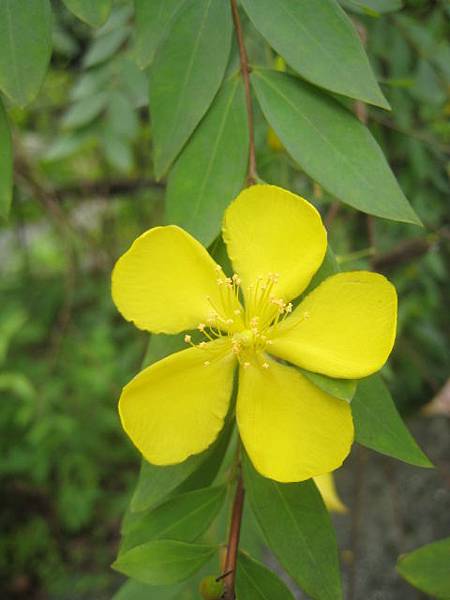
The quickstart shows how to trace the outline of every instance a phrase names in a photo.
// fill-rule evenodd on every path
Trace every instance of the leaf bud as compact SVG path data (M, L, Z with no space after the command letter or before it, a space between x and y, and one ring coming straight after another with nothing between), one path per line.
M201 596L204 600L220 600L223 596L224 590L224 586L223 581L217 581L215 576L206 576L200 583L199 589Z

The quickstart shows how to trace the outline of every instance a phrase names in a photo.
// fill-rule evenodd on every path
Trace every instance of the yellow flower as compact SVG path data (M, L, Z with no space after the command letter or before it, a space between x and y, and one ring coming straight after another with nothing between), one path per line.
M334 479L332 473L325 473L314 478L315 483L319 491L328 510L333 512L342 513L346 513L348 509L347 508L338 495Z
M177 226L154 227L139 237L118 261L112 275L112 296L121 314L138 327L156 333L177 333L198 328L205 340L195 345L188 333L185 338L190 348L173 354L143 370L123 390L118 407L123 427L147 461L157 465L175 464L205 450L218 436L229 408L235 367L239 367L236 417L241 439L255 468L265 476L281 482L301 481L337 469L348 454L353 440L353 424L349 403L330 396L315 386L294 366L338 378L362 378L380 369L390 353L395 338L397 302L395 289L382 275L361 271L335 274L321 283L294 308L290 301L302 293L322 263L328 239L318 211L303 198L275 186L255 185L241 192L226 211L222 233L236 274L228 278L198 241Z

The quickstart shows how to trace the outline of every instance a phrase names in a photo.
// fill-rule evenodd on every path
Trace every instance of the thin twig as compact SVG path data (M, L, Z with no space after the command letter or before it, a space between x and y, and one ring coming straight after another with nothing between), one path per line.
M235 584L237 561L241 524L243 512L245 492L243 482L242 475L239 474L234 500L229 533L229 537L226 556L224 566L224 575L223 579L225 584L225 591L224 600L235 600Z
M247 185L252 185L257 182L256 155L255 147L254 124L254 119L251 92L250 77L249 77L251 70L249 66L247 53L244 42L242 26L237 5L237 0L230 0L233 20L239 49L241 72L244 84L249 134L249 155L247 175Z

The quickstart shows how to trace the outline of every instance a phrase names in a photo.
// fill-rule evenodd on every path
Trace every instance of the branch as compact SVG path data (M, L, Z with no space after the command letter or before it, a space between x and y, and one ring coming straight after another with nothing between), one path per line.
M244 503L245 491L243 485L242 475L239 474L234 500L229 534L229 538L224 566L224 574L223 578L225 583L225 591L224 600L235 600L235 583L238 551L241 525Z
M53 193L56 200L61 201L70 196L81 198L92 196L111 196L125 194L130 194L143 189L165 190L165 185L148 178L141 178L137 179L126 179L86 181L68 185L54 189Z
M255 147L254 124L254 119L251 92L250 79L249 77L251 70L249 66L248 59L243 37L243 32L236 0L230 0L233 20L239 49L241 72L244 84L246 104L249 135L249 155L247 175L247 185L254 185L257 181L256 156Z
M390 251L386 253L373 257L373 268L380 271L388 271L397 266L409 262L426 254L436 243L440 237L445 237L445 228L439 232L426 237L408 239L401 242Z

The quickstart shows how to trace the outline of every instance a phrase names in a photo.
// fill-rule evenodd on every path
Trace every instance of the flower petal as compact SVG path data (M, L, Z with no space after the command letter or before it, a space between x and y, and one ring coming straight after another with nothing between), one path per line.
M396 332L397 310L397 297L395 288L386 278L379 274L362 271L339 273L326 279L306 297L289 317L274 330L270 353L308 370L339 378L362 378L379 370L385 363L393 347Z
M223 234L233 266L243 281L244 289L256 281L257 277L265 278L271 273L279 274L279 280L273 290L273 294L287 301L297 296L304 290L323 261L327 243L327 235L319 214L313 205L297 195L272 185L255 185L242 191L226 210L223 228Z
M342 513L348 512L348 508L341 500L338 494L332 473L325 473L314 478L314 481L321 494L325 504L328 510L333 512Z
M340 466L348 454L353 440L353 423L349 404L328 395L312 384L294 368L283 365L269 359L269 368L265 369L254 365L240 369L239 388L237 404L237 419L241 437L246 450L254 466L262 475L280 482L290 482L301 481L330 471Z
M128 251L117 262L112 273L112 295L117 308L127 320L134 322L137 327L157 333L176 333L180 331L194 328L201 322L206 321L212 310L208 296L216 306L221 306L220 292L216 281L218 276L216 263L198 241L176 225L152 228L136 239Z
M122 425L134 444L148 461L156 465L167 465L182 462L191 455L202 452L214 441L221 430L227 413L232 390L235 359L230 352L225 353L225 344L221 340L207 344L205 349L193 348L172 354L140 372L123 390L119 403L119 411ZM205 361L211 362L205 366Z

